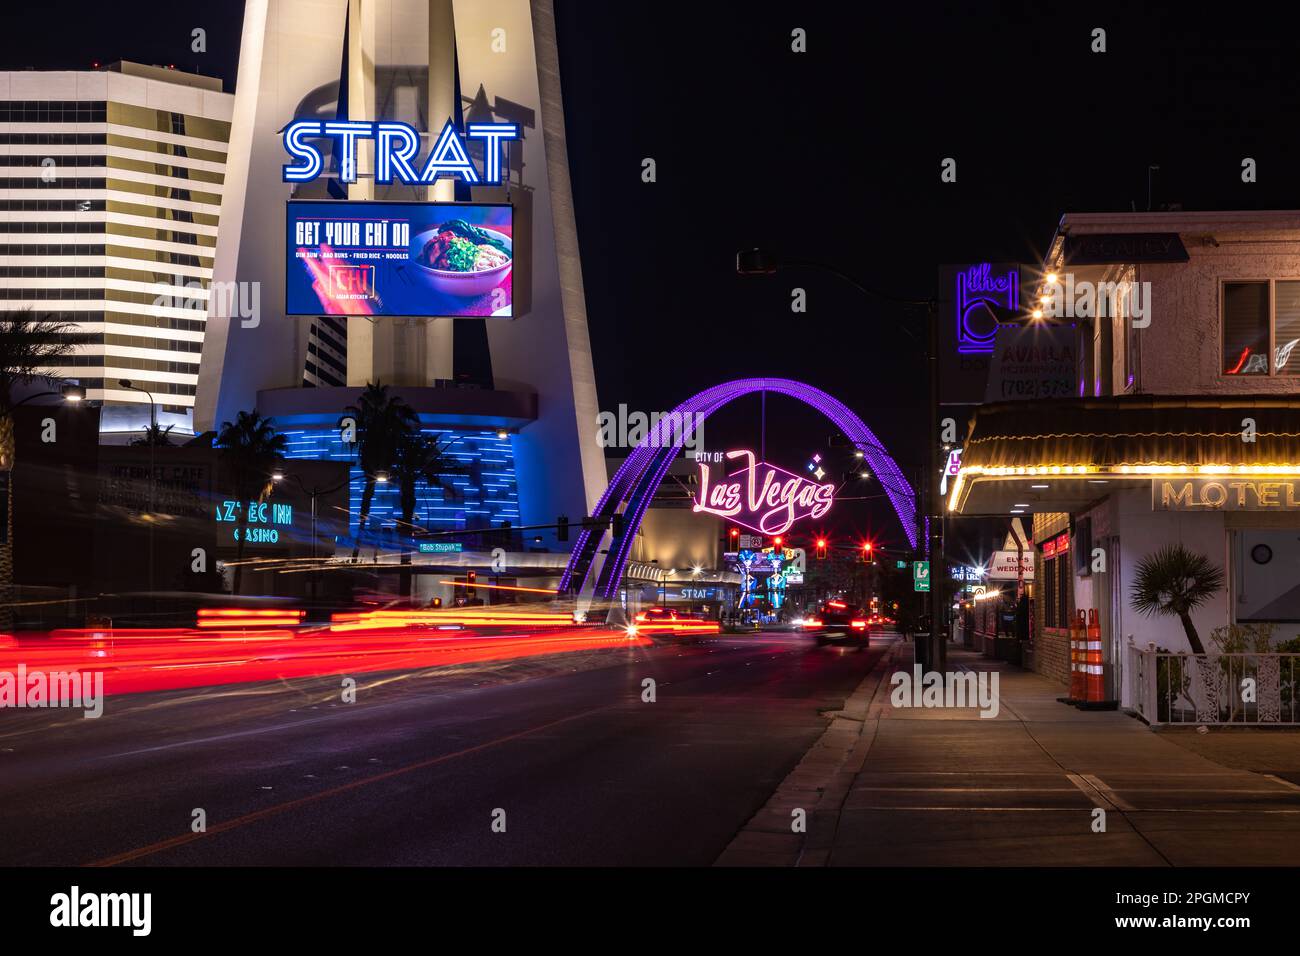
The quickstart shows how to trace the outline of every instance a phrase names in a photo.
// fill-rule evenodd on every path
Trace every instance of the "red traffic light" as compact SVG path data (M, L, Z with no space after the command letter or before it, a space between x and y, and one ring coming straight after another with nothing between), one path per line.
M827 544L826 539L818 539L815 545L819 548L825 548Z
M739 529L734 527L730 529L730 537L738 537L739 533Z
M783 542L783 537L778 535L774 537L774 545L777 547L781 547Z

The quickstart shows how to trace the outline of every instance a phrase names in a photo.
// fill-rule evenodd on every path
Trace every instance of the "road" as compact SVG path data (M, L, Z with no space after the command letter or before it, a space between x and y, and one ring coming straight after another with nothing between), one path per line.
M223 865L709 865L828 726L822 711L837 709L870 670L891 637L874 636L871 648L817 645L799 634L769 633L658 640L654 646L596 650L410 672L357 674L357 700L343 702L340 677L112 696L101 719L83 719L78 711L5 711L0 717L0 864ZM655 701L642 701L645 679L654 680ZM200 812L207 829L195 833Z

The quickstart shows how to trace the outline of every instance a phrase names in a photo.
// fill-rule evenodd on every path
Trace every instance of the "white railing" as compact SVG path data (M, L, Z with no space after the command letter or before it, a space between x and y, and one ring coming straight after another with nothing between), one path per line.
M1143 649L1129 644L1129 664L1127 671L1135 711L1150 724L1173 724L1300 725L1300 653L1217 653L1198 655Z

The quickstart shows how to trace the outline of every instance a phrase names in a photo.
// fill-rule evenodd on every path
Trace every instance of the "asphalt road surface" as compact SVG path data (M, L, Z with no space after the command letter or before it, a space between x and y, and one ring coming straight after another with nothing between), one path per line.
M83 719L78 711L0 711L0 865L565 865L709 865L828 726L821 712L839 708L894 637L874 635L870 648L815 643L791 632L658 641L655 645L410 673L357 675L357 701L342 702L341 677L111 697L101 719ZM654 680L655 702L642 701L646 678Z

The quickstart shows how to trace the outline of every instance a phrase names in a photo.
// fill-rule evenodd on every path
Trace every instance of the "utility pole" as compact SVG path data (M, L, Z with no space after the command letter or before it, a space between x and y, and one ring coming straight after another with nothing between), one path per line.
M939 359L938 353L939 331L938 303L931 300L928 311L928 339L927 358L929 378L929 426L927 430L927 472L921 485L926 489L927 513L930 517L929 525L930 631L928 666L930 670L946 671L945 584L947 573L944 551L945 507L939 493L941 432L940 407Z

